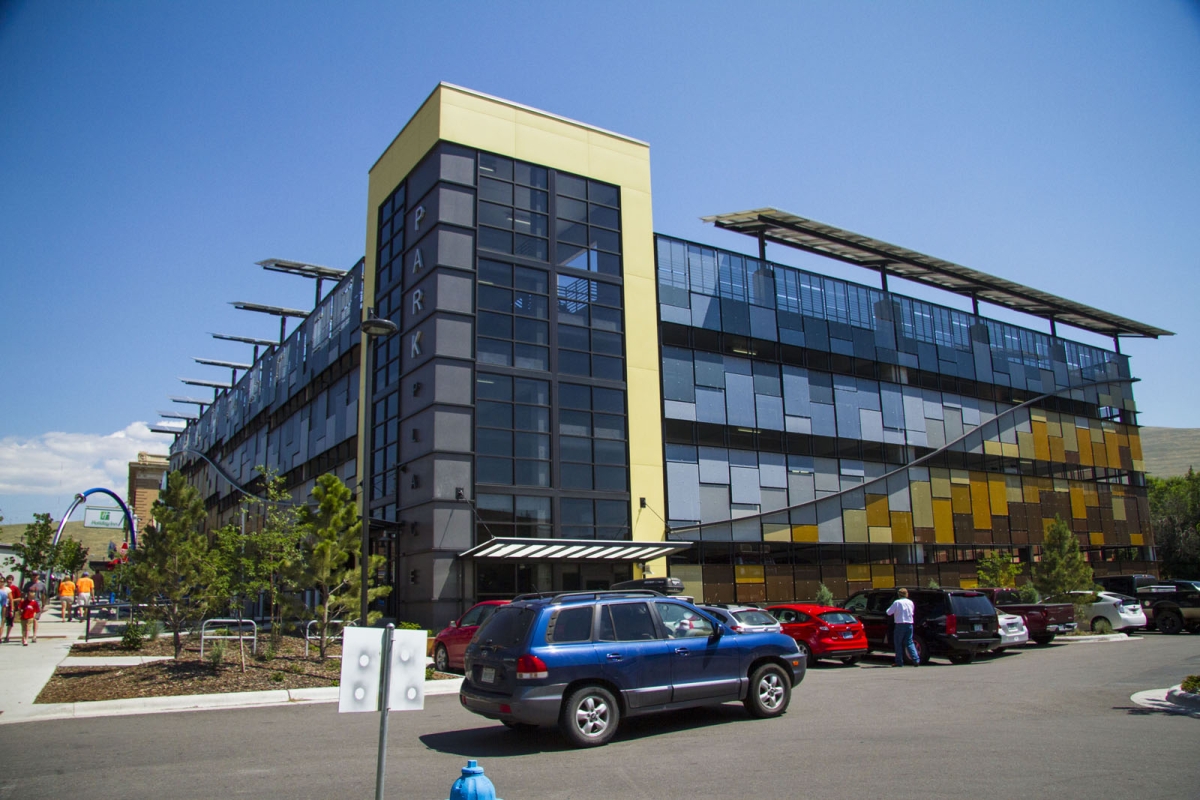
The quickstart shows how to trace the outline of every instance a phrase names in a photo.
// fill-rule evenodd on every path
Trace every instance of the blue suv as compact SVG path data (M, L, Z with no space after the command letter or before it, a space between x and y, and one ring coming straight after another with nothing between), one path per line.
M785 713L793 687L804 678L806 664L793 638L781 633L735 633L695 606L650 590L585 592L522 596L502 607L478 630L465 652L465 676L459 697L464 708L515 729L556 725L575 747L603 746L613 737L623 717L741 700L752 717L767 718Z

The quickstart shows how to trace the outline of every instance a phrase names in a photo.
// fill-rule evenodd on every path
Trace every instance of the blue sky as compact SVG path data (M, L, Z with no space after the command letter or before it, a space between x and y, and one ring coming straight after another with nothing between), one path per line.
M945 3L446 3L18 2L0 3L0 259L5 297L0 323L0 508L8 522L25 522L35 510L60 515L75 492L101 485L125 493L125 463L140 449L165 451L166 439L147 433L172 394L204 394L178 383L178 377L225 378L226 371L192 363L193 356L248 361L248 347L210 339L210 331L273 337L277 321L231 308L233 299L308 308L313 287L301 279L264 272L253 263L272 256L349 268L364 252L367 170L439 80L448 81L637 137L651 144L656 230L745 251L750 242L699 223L699 216L770 205L1001 276L1176 332L1171 339L1123 342L1132 357L1142 424L1197 428L1200 259L1194 246L1200 205L1200 5L1182 2ZM1110 341L1063 327L1061 335L1108 347ZM1044 322L987 311L1044 330ZM771 257L796 262L776 247Z

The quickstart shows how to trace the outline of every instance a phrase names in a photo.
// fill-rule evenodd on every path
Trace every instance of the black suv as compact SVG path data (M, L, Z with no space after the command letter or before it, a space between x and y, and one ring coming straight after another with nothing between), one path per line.
M805 662L792 638L781 633L734 633L694 605L647 589L522 596L500 608L480 627L465 651L465 674L459 700L466 709L515 729L556 724L574 746L585 747L608 743L623 717L741 700L752 717L775 717L787 711L792 687L804 678Z
M997 612L988 598L982 593L966 590L909 588L909 598L915 604L914 641L921 664L927 664L932 655L945 656L954 664L969 663L978 654L999 643ZM842 606L862 622L867 636L869 650L894 653L893 620L886 612L898 595L896 589L873 589L855 593Z

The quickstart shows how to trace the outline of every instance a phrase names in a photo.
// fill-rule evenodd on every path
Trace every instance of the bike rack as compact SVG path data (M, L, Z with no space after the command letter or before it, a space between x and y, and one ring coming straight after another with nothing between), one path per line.
M310 642L318 640L318 636L313 635L313 630L319 620L309 620L305 628L305 657L309 657ZM329 641L338 641L342 639L342 631L347 627L353 627L358 626L358 620L353 620L344 624L335 620L330 622L330 625L340 625L340 629L337 634L329 638Z
M218 640L239 640L246 637L240 632L248 625L250 630L252 642L252 654L256 654L258 626L253 620L223 619L211 619L203 621L201 629L200 656L203 660L205 642L209 639ZM211 627L231 627L238 627L239 634L217 634L208 632Z

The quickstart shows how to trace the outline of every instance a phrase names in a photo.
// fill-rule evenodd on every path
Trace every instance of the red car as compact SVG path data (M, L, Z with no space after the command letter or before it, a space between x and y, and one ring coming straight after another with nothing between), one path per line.
M439 632L435 638L433 655L435 669L441 672L454 671L462 672L464 668L464 654L467 646L481 624L485 621L501 606L508 604L508 600L491 600L477 603L457 620L452 620L448 627Z
M782 632L793 637L801 650L807 657L808 665L812 667L820 658L837 659L848 665L856 664L867 652L868 644L862 623L843 609L813 604L786 604L769 607L767 610L782 623Z

